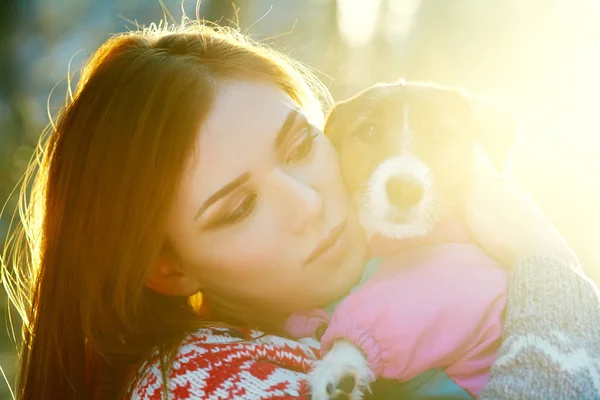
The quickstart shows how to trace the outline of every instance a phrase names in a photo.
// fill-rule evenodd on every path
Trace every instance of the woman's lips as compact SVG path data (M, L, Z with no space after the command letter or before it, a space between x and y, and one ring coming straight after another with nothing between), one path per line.
M340 242L340 238L346 227L347 220L345 220L335 226L322 238L306 260L306 264L310 263L314 261L329 252L336 244Z

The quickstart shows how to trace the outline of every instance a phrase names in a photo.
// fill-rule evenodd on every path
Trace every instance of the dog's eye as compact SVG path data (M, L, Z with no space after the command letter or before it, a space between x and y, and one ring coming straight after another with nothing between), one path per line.
M353 136L364 143L371 144L375 143L377 140L377 134L376 129L374 124L370 123L366 123L360 125L354 132Z

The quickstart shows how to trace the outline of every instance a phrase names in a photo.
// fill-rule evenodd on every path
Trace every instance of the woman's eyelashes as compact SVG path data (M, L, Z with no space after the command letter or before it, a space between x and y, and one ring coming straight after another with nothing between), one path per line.
M252 212L256 206L258 196L256 192L250 191L245 191L237 196L231 196L235 198L231 207L226 207L228 210L224 212L207 225L208 227L214 229L234 225L246 219Z
M224 219L224 224L228 225L232 225L244 219L251 214L255 207L258 195L254 192L249 192L244 194L243 198L241 200L231 213L228 214Z
M301 128L293 140L286 153L283 160L284 164L290 164L299 162L307 158L311 155L314 145L314 140L319 136L319 131L311 125L307 124Z

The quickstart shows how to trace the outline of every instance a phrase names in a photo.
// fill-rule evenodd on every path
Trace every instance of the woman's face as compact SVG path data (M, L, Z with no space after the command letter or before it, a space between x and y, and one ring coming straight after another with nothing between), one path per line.
M336 154L331 144L319 129L311 125L297 104L278 87L264 82L232 81L220 85L214 106L198 135L197 147L188 159L186 171L177 193L168 227L168 236L184 275L198 283L198 288L246 306L281 313L322 306L345 294L360 277L366 258L366 241L343 183Z

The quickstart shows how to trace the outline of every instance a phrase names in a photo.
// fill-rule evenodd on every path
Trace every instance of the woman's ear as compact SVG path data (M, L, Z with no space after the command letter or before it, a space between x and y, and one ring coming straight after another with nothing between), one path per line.
M475 97L470 97L469 99L475 122L475 142L480 145L482 149L491 161L498 172L503 173L507 172L507 161L510 154L520 135L521 127L519 119L512 113L496 106L483 99Z
M180 267L174 256L168 251L162 250L157 260L151 268L147 275L145 283L147 287L156 292L163 295L174 296L190 296L198 292L201 286L198 280L185 273Z

